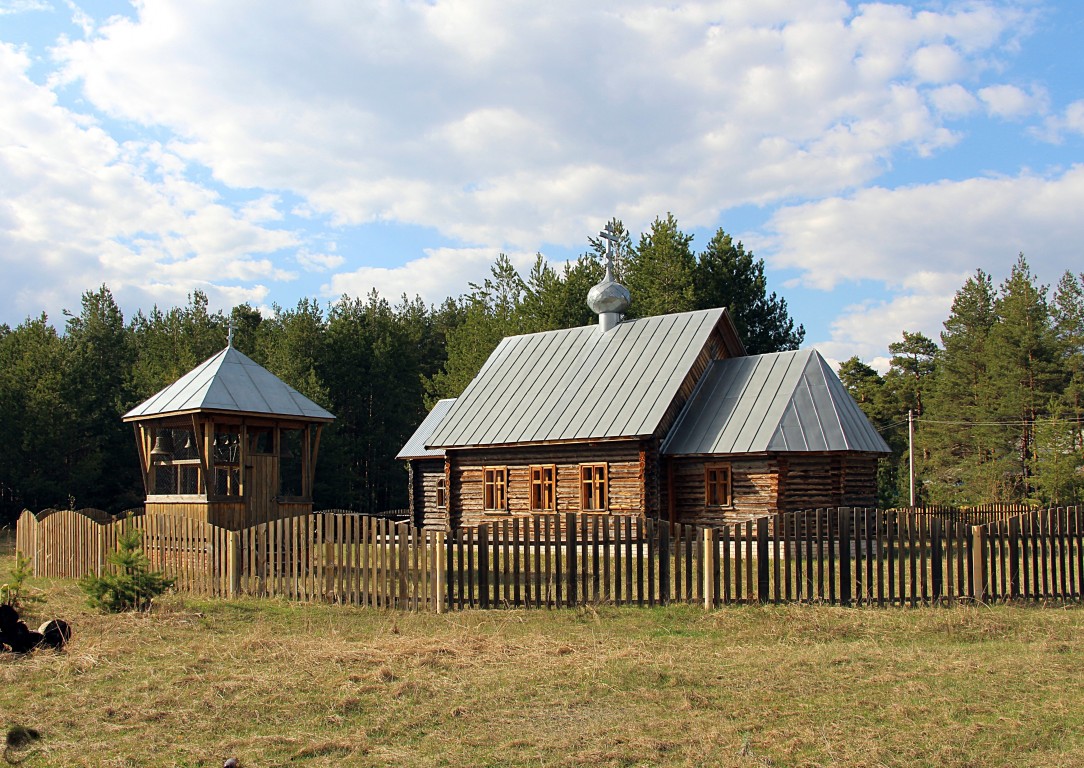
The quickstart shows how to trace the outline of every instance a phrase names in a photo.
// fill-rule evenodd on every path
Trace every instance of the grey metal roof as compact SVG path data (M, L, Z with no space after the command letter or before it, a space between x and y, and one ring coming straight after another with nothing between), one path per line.
M426 443L436 428L441 422L455 401L454 397L439 400L396 456L397 459L443 458L445 454L444 450L437 448L426 448Z
M712 363L662 447L662 453L675 455L754 453L800 451L846 451L888 453L890 448L874 428L827 363L815 349L734 358Z
M123 416L126 421L178 413L200 411L236 412L298 418L311 421L331 421L335 418L332 414L292 388L233 347L227 347Z
M431 447L456 447L652 435L715 327L724 322L732 330L732 324L724 309L718 308L625 321L604 334L597 325L504 338L425 444Z

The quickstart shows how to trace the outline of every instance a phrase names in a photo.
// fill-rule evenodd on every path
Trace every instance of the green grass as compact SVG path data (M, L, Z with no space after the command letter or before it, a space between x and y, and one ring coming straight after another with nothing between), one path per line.
M468 611L439 616L252 599L204 601L169 595L151 615L99 615L86 608L73 582L37 581L48 601L33 608L32 625L54 615L70 620L76 634L66 652L0 657L0 727L34 727L42 739L7 755L25 766L218 766L230 755L246 766L767 766L1066 766L1084 763L1084 613L1080 608L1016 607L888 610L795 606L720 610L608 608L555 611ZM6 578L14 558L0 556L0 578Z

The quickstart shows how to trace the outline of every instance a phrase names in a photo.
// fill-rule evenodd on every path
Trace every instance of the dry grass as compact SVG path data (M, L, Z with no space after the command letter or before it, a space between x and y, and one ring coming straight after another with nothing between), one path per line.
M49 595L31 622L56 614L73 623L75 639L65 652L0 657L0 726L34 728L42 738L6 753L24 766L220 766L225 756L237 756L243 766L678 766L1078 765L1084 763L1084 612L1078 609L1022 607L886 610L795 607L730 609L709 613L691 608L459 613L443 616L393 613L271 600L201 601L171 595L150 615L99 615L88 610L71 582L37 582ZM0 556L0 577L7 577L13 558Z

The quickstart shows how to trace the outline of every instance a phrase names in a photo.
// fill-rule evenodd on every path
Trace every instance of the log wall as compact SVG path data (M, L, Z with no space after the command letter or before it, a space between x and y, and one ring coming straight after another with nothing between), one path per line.
M821 454L782 454L753 457L732 456L706 457L675 457L673 475L677 522L710 526L742 522L760 516L785 511L846 506L863 507L875 506L877 455L825 453ZM732 504L728 507L708 507L705 503L704 471L706 463L729 463L732 471Z
M530 506L530 465L556 465L556 512L580 512L580 464L607 462L607 500L609 513L641 515L645 509L644 468L642 461L640 440L589 443L473 449L449 452L451 518L453 526L470 526L512 515L528 515L532 513ZM488 466L507 467L508 512L484 511L484 468Z
M854 506L873 506L876 502L876 477L878 456L871 454L838 453L834 454L802 454L779 456L781 472L779 509L786 511L825 507Z
M445 463L443 458L414 460L410 462L411 501L410 514L415 526L429 529L448 530L449 522L447 505L442 508L437 506L437 489L439 480L445 477Z
M673 491L675 499L678 523L712 526L742 522L778 511L779 464L775 459L765 456L752 458L702 457L674 457L673 462ZM705 464L730 463L733 505L722 507L705 505Z

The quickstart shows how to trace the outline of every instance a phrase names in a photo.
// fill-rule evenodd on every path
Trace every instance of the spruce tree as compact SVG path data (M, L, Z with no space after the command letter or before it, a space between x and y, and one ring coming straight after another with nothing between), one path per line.
M174 580L157 571L151 571L149 559L141 547L142 531L129 523L117 536L118 549L105 558L113 570L98 577L88 573L80 582L80 587L88 596L90 606L109 612L119 612L132 610L145 611L150 609L153 599L161 595L173 585Z

